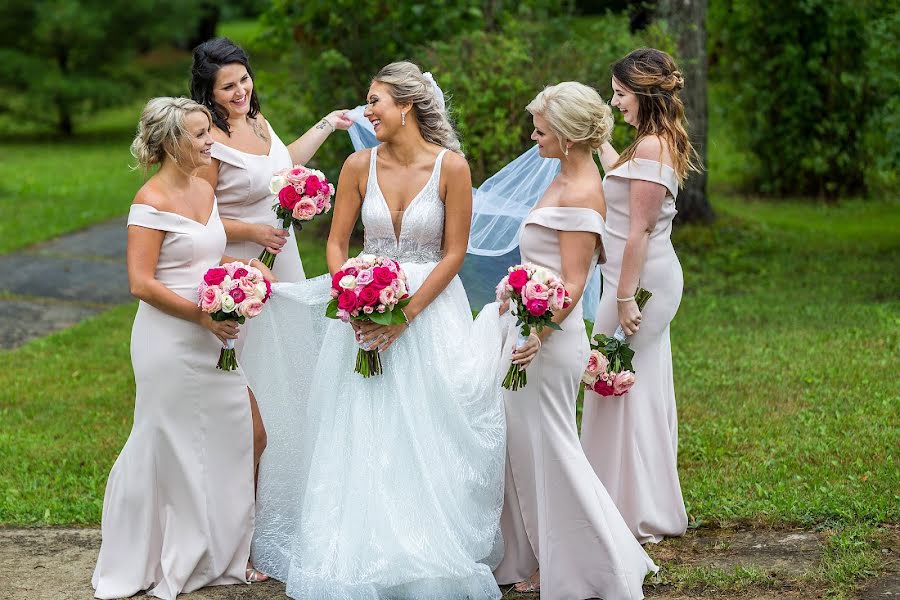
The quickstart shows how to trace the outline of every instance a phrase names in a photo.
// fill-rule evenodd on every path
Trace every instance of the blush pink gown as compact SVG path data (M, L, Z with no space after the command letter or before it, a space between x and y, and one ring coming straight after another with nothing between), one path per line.
M222 343L209 331L194 323L164 313L145 302L140 302L132 329L131 352L136 388L133 428L110 473L104 498L102 521L102 542L92 582L97 598L123 598L147 589L148 595L166 599L210 585L244 583L254 523L253 446L250 409L243 370L227 372L215 369ZM136 203L131 209L127 225L165 231L155 278L177 294L195 303L198 299L198 285L207 269L218 264L225 248L225 233L215 205L206 225L181 216Z
M527 580L540 565L541 598L552 600L599 598L607 600L631 600L643 598L642 583L646 574L657 569L630 532L609 495L589 464L580 444L576 424L576 398L589 349L580 301L561 324L562 330L552 332L527 370L528 382L524 389L504 392L507 422L507 460L504 504L501 521L506 554L494 573L500 585ZM592 209L569 207L539 207L528 216L519 242L522 260L561 274L559 231L587 231L602 235L603 219ZM600 244L592 260L597 261Z
M608 172L603 183L608 209L605 239L607 261L602 266L604 290L595 320L594 333L614 334L618 324L617 291L624 249L630 226L629 208L631 180L642 180L658 183L666 188L667 194L648 243L647 256L640 278L640 285L654 294L643 311L640 330L628 340L635 354L633 361L637 380L630 392L621 397L602 397L592 392L585 393L582 423L582 445L594 469L615 502L632 532L641 543L661 541L664 537L683 535L688 523L677 470L677 420L669 326L681 301L683 283L681 267L670 240L678 183L673 169L654 160L634 159Z

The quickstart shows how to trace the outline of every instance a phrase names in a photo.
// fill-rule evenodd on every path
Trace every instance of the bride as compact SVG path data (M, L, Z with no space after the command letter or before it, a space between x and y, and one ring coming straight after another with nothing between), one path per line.
M505 428L499 382L511 349L501 349L501 322L496 305L488 305L473 322L466 294L457 276L467 249L472 206L471 174L445 110L439 88L412 63L400 62L383 67L370 86L365 116L371 122L380 146L351 154L341 172L327 252L330 273L337 272L348 257L349 238L360 214L365 228L365 253L393 257L407 274L412 295L403 325L346 324L324 318L331 281L329 275L300 283L278 284L266 310L256 319L241 361L270 434L261 465L253 555L256 567L287 583L287 594L294 598L373 600L383 598L497 599L501 596L491 571L503 554L499 530L505 455ZM353 372L359 343L381 350L384 374L366 379Z

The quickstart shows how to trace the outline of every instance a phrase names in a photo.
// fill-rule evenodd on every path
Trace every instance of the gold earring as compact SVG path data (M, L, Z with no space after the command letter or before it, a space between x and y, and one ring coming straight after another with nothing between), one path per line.
M404 126L405 126L405 114L407 113L402 112L401 115L401 125Z

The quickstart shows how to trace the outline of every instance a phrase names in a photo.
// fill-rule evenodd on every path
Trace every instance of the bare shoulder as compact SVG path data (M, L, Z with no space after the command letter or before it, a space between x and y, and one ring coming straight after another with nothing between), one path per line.
M150 177L137 192L132 204L141 204L146 205L161 211L168 211L170 203L169 199L165 193L158 186L155 177Z
M448 151L444 156L441 167L442 174L453 178L462 177L471 178L469 165L466 159L462 156L452 151Z
M347 173L353 175L363 174L367 172L371 158L372 152L372 148L366 148L354 152L345 159L342 169L342 173Z
M602 207L604 203L604 197L602 187L590 185L591 186L580 186L576 188L567 189L560 197L559 202L559 207L586 208L599 211Z
M667 165L672 167L673 162L668 144L662 137L655 135L648 135L641 139L635 147L635 158L653 160Z

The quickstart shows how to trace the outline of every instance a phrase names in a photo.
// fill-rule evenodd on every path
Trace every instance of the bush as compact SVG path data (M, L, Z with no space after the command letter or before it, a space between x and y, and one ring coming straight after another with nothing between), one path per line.
M793 194L832 197L863 192L868 187L885 185L894 180L897 163L897 72L884 61L890 57L896 66L897 48L897 15L886 0L852 3L811 0L785 3L778 0L751 2L720 0L710 6L710 38L715 60L713 76L731 87L738 135L760 161L753 186L768 194Z

